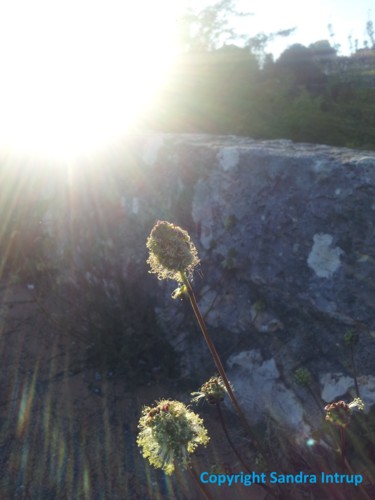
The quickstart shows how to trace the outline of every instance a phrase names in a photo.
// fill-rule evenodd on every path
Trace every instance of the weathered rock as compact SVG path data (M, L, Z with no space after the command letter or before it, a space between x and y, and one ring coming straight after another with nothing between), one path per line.
M246 138L193 135L155 134L131 139L117 155L106 159L102 166L77 172L74 181L76 206L73 215L68 203L60 202L56 220L68 219L65 233L57 223L55 233L60 235L60 250L74 242L74 264L95 275L97 268L85 257L87 248L91 251L93 245L84 240L83 233L91 232L97 240L96 260L108 259L114 269L112 278L119 272L129 280L143 283L144 291L156 299L161 323L166 334L182 355L185 374L194 373L198 381L216 371L185 302L173 302L170 297L175 284L156 282L156 276L147 275L145 240L157 219L169 220L188 230L197 247L201 261L200 271L196 273L193 285L215 343L224 360L230 359L228 366L230 377L240 388L249 413L271 411L270 402L275 401L274 411L280 419L302 428L307 425L307 397L299 404L303 390L295 385L294 372L301 367L310 369L316 389L322 383L322 406L332 398L350 399L353 377L350 350L344 343L344 335L349 328L360 335L354 350L358 376L373 381L375 344L375 154L325 146L292 143L288 141L254 141ZM265 401L261 402L262 393L256 389L257 384L265 384L267 367L272 371ZM339 372L342 383L339 390L323 377ZM73 227L78 227L74 238L66 239ZM372 383L363 386L366 393L373 391ZM295 410L287 412L290 404Z
M328 403L336 400L339 398L344 396L350 389L354 387L354 379L351 377L346 377L342 374L338 373L327 373L322 376L320 380L322 386L322 391L321 396L323 400Z
M320 379L322 390L321 394L322 400L328 403L339 399L343 397L348 393L351 394L352 398L356 397L355 388L355 383L354 378L345 376L341 373L326 373ZM372 405L375 404L375 377L372 375L361 375L357 380L361 398L365 404L364 412L368 412Z
M300 442L306 441L311 431L310 427L304 419L304 408L303 403L283 382L273 357L265 361L258 350L240 352L229 357L227 364L231 374L231 382L235 388L241 404L251 419L252 423L258 423L264 416L271 417L280 427L292 429Z

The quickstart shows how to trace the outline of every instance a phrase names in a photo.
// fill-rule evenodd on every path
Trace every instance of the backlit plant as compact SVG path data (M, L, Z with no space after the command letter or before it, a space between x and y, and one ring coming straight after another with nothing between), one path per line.
M179 227L166 221L158 221L153 228L147 241L146 245L150 253L147 261L151 268L150 272L156 274L159 279L173 279L180 283L182 286L174 292L173 297L179 296L182 292L187 294L198 323L229 397L247 431L255 441L258 441L242 410L232 389L220 358L209 334L204 320L196 300L195 295L189 280L195 267L199 262L197 251L187 232ZM258 443L261 449L261 444Z
M146 245L150 252L148 262L151 268L150 272L156 274L160 280L165 279L172 279L183 283L183 274L190 275L199 262L197 251L187 232L179 227L166 221L158 221L152 230L148 239Z
M144 407L139 423L140 432L138 436L137 443L142 450L142 454L154 467L163 469L168 476L174 471L177 464L185 468L190 465L189 455L200 445L206 445L209 440L207 431L203 425L203 420L195 413L189 410L187 406L180 402L168 400L162 400L152 407Z
M336 425L336 426L345 428L349 425L351 418L353 409L357 407L359 411L364 409L364 405L363 401L359 398L355 398L352 402L348 404L343 401L334 402L326 405L324 409L326 413L326 421L330 422Z
M194 403L204 399L216 407L223 430L229 444L246 471L253 471L254 467L248 466L231 439L222 416L221 404L227 394L254 444L256 445L259 459L267 463L269 470L278 470L271 451L267 451L264 440L260 440L248 422L238 402L233 389L229 381L218 353L210 336L196 300L190 281L194 270L199 263L197 251L188 233L179 227L167 221L158 221L153 228L147 240L147 247L149 251L149 257L147 261L150 266L150 273L156 274L159 280L170 279L178 281L178 287L172 294L173 298L188 297L199 326L217 368L218 376L210 378L196 393L192 393ZM209 439L201 419L184 405L175 401L162 400L153 407L144 408L139 424L140 432L137 441L145 458L155 467L162 469L170 475L178 464L189 468L202 492L207 498L207 492L202 491L202 486L196 476L189 456L199 444L206 445ZM343 465L347 466L345 455L345 429L350 421L352 407L361 405L360 399L348 404L340 402L325 406L326 420L339 426L341 439L341 454ZM316 399L321 412L323 410L311 387L312 383L312 376L306 368L298 368L295 373L295 380L297 384L308 389ZM271 495L283 493L278 485L275 492L266 485L262 485ZM256 303L256 308L260 311L265 305ZM352 337L345 342L353 343Z
M194 270L199 263L197 251L187 232L179 227L166 221L158 221L153 228L147 240L146 246L149 250L149 257L147 261L150 266L150 273L156 274L159 280L170 279L179 282L179 287L171 296L175 298L183 295L188 296L197 321L220 376L214 380L212 379L202 387L200 392L207 397L214 397L217 405L223 397L226 391L248 433L257 444L260 451L264 450L248 422L237 400L224 369L223 365L209 334L189 280ZM159 404L156 412L151 409L145 409L140 422L141 432L138 439L138 444L143 450L143 454L154 466L163 468L167 473L171 473L174 468L173 464L175 460L185 462L187 461L186 453L193 450L193 441L189 441L190 449L186 444L186 435L182 444L174 424L166 423L172 421L171 410L164 411ZM215 387L215 396L209 391ZM204 441L202 433L200 439ZM162 404L171 404L166 401ZM156 416L155 425L153 423ZM173 409L172 413L176 413Z

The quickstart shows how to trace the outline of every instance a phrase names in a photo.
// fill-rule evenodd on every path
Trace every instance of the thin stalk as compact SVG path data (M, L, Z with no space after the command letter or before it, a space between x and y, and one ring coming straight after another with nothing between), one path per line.
M345 455L346 447L346 428L341 426L339 427L340 435L340 449L342 465L344 470L345 470L346 466L346 459Z
M220 404L221 403L217 401L216 406L221 424L225 435L228 442L233 451L239 460L246 470L250 473L252 473L252 471L248 466L239 452L231 439L227 428L225 422L222 412ZM273 496L275 496L274 495L271 488L270 488L266 485L261 483L257 483L262 487L269 493Z
M187 290L192 307L202 333L208 347L212 356L217 369L222 379L232 403L236 411L249 435L256 444L263 457L267 460L271 470L277 470L277 468L271 459L267 455L265 448L256 435L247 420L234 394L219 356L209 334L204 320L196 300L194 292L188 279L184 271L180 273L181 279ZM279 498L284 498L284 495L279 485L277 485L277 489L280 493Z
M237 457L246 470L251 473L252 472L242 457L232 441L229 435L228 430L225 423L222 412L221 407L219 402L218 402L214 405L216 406L219 417L220 422L227 440L234 453L235 453Z
M348 461L346 457L346 437L347 431L346 433L346 428L340 426L339 429L339 433L340 437L339 444L340 456L342 464L343 470L347 470L349 473L354 474L354 472ZM370 498L362 484L361 484L357 486L359 487L359 489L363 495L363 497L367 499L365 500L370 500Z
M214 362L226 388L229 397L241 420L253 439L259 444L257 439L240 406L234 394L223 366L221 360L209 335L202 315L196 300L195 295L188 279L184 272L181 272L181 277L183 282L186 287L193 310L207 345L213 358Z
M357 378L356 366L354 356L354 350L352 344L350 347L351 359L352 369L354 377L355 389L357 397L360 398L359 388Z
M361 492L366 500L371 500L371 499L364 487L363 484L359 484L358 487ZM354 471L352 468L346 458L344 456L345 465L347 469L352 475L356 473Z
M199 479L198 475L193 466L191 462L189 464L189 470L191 474L199 489L203 495L207 500L212 500L212 498L208 491L206 490L204 486Z

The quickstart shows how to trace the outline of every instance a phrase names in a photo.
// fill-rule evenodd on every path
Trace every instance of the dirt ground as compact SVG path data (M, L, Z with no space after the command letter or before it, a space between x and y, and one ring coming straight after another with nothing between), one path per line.
M170 478L148 466L142 457L136 444L137 426L142 406L161 398L175 398L179 388L158 384L141 387L131 393L126 386L126 380L113 378L110 374L100 374L82 364L84 345L54 328L53 322L47 320L35 290L25 285L4 286L0 286L0 351L1 355L0 390L0 500L30 499L34 500L85 499L95 500L138 499L167 499L191 500L203 498L188 471L178 471ZM235 456L224 442L224 437L216 416L200 411L211 436L211 442L206 449L198 449L194 459L196 472L210 471L213 467L230 472L240 472L242 468ZM236 498L262 500L266 495L259 486L220 488L211 484L208 490L213 499Z

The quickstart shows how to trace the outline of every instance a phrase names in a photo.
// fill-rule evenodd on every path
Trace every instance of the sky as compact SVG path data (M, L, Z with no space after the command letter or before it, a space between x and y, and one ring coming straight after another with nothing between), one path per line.
M0 148L21 151L38 155L76 155L109 141L127 127L151 98L164 77L172 54L170 50L176 16L172 0L61 0L0 0Z
M301 43L306 45L322 39L327 39L336 44L340 44L340 55L350 55L348 36L351 35L353 40L358 39L360 48L363 46L363 42L366 37L366 22L370 19L375 23L375 4L373 0L268 0L258 0L254 1L244 0L238 0L238 9L254 14L249 17L236 22L239 31L243 28L253 34L261 32L270 33L296 27L294 34L286 38L278 38L266 48L277 57L288 46L294 43ZM328 24L332 24L334 39L330 38Z
M189 1L195 2L200 9L216 0L0 0L0 151L17 150L29 153L72 158L107 143L127 129L147 106L167 77L177 53L176 42L179 15ZM252 37L262 32L267 34L296 27L295 33L287 38L279 38L265 48L277 58L283 50L294 43L309 44L329 37L327 25L331 23L335 36L330 43L341 44L341 55L349 52L348 35L358 39L360 48L366 35L366 22L370 19L375 20L375 8L371 12L371 0L238 0L238 9L254 14L248 17L233 19L235 31Z

